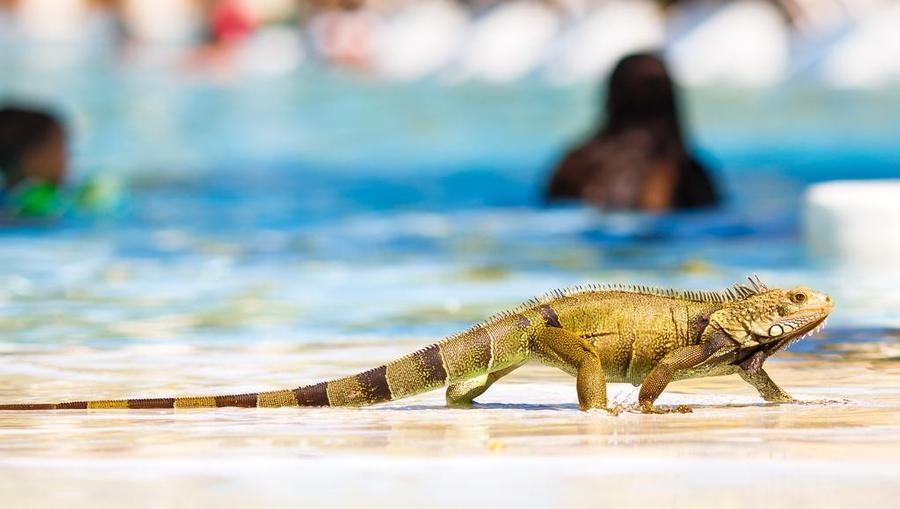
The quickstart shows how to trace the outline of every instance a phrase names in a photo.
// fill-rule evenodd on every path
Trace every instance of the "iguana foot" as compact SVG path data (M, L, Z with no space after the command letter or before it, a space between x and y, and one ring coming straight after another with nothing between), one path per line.
M792 397L788 395L784 395L783 397L778 397L769 399L765 399L767 403L776 404L791 404L802 403L802 401Z
M582 411L590 413L601 413L612 416L617 416L622 413L623 409L619 406L612 407L601 407L585 408L581 408Z
M837 399L823 398L825 399L807 400L801 400L793 399L792 403L804 405L811 405L834 404L849 404L851 400L847 399Z
M471 401L446 401L446 408L457 409L470 409L474 406L474 402L470 400Z
M680 413L692 413L692 407L685 405L679 405L675 407L668 407L662 408L654 406L653 404L648 402L649 403L642 403L640 409L643 414L657 414Z

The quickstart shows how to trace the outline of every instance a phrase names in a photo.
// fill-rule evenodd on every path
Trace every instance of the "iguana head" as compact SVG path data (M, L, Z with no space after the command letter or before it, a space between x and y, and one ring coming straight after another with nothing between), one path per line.
M714 315L715 323L732 339L744 346L759 345L771 345L773 351L778 349L812 333L822 326L833 307L833 299L826 294L802 286L790 289L769 289L757 279L750 278L753 288L740 285L735 288L736 293L744 297L730 302Z

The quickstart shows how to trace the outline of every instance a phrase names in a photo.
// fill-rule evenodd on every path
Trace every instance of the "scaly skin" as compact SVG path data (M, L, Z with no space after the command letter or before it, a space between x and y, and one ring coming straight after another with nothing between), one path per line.
M607 409L606 382L625 382L640 386L639 403L643 413L662 413L653 403L671 380L737 373L756 389L767 402L790 402L794 400L771 380L762 367L767 357L820 327L834 306L829 296L804 287L788 290L767 288L757 279L751 278L752 287L737 285L721 292L679 291L653 288L591 285L552 292L478 324L461 333L389 363L355 375L288 390L235 395L86 401L50 404L22 404L0 405L0 410L115 409L316 406L362 406L391 401L447 386L447 403L452 406L468 406L494 382L529 361L539 361L575 376L580 409ZM674 410L689 411L685 406Z

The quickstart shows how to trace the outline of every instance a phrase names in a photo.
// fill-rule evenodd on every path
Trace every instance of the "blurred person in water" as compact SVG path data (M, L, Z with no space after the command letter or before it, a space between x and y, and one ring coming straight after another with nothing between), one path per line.
M44 111L14 106L0 107L0 170L3 176L3 200L5 208L13 209L17 215L42 216L57 208L57 189L64 180L68 166L67 149L67 132L62 122L54 115Z
M3 178L3 187L0 193L0 215L6 216L40 218L60 215L73 207L98 211L110 209L121 198L117 181L108 177L100 176L85 180L73 189L62 191L61 187L66 179L69 164L67 148L68 132L63 122L55 114L42 110L12 105L0 106L0 172Z
M606 118L591 139L571 150L553 171L546 192L547 201L578 200L606 209L617 210L641 210L654 212L712 206L719 202L718 194L704 166L692 157L685 144L678 114L677 98L671 78L662 60L650 54L634 54L623 58L616 66L609 80L606 99Z

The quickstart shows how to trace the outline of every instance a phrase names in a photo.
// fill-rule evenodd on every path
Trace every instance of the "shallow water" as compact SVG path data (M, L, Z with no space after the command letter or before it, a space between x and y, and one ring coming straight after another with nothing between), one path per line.
M548 368L525 367L489 390L472 410L445 409L440 390L408 400L366 409L233 409L182 411L89 411L0 414L0 489L14 506L169 507L267 507L372 505L376 507L434 505L447 508L472 503L513 504L595 505L600 502L640 508L649 503L685 507L755 506L791 507L799 503L841 508L849 502L889 507L900 493L900 385L900 360L842 358L814 354L788 354L786 359L770 364L770 374L804 403L782 406L765 404L735 376L674 383L660 400L663 405L690 404L694 413L647 416L628 411L618 416L578 412L573 380ZM3 400L26 392L32 400L48 399L205 392L284 387L368 367L368 362L393 357L418 346L416 342L367 341L358 345L300 347L281 344L181 347L170 345L97 349L74 347L4 352L4 366L18 366L19 376L4 376ZM636 401L637 389L616 383L609 392L613 403L630 408Z
M585 414L577 411L572 379L548 369L529 366L493 387L475 410L444 410L441 391L367 410L320 409L0 413L0 490L8 507L307 506L454 506L490 503L695 507L892 505L900 493L900 341L900 277L879 268L833 265L807 256L799 230L797 205L804 183L826 178L891 176L900 158L889 107L900 103L894 93L874 96L785 89L749 97L742 91L694 91L701 106L690 110L700 139L732 198L726 210L661 219L539 207L541 174L567 141L589 125L594 90L525 84L514 88L426 83L391 87L330 75L239 86L128 69L73 71L27 66L0 78L0 93L58 98L74 117L76 172L112 174L128 190L121 207L104 215L73 214L53 223L24 225L0 231L0 401L50 401L113 397L236 392L290 387L375 366L549 289L589 281L717 289L757 271L769 285L808 285L832 294L838 304L825 332L796 345L770 363L774 379L808 404L770 407L735 377L678 382L663 395L661 403L694 405L693 415ZM613 385L610 395L621 406L635 403L637 388Z

